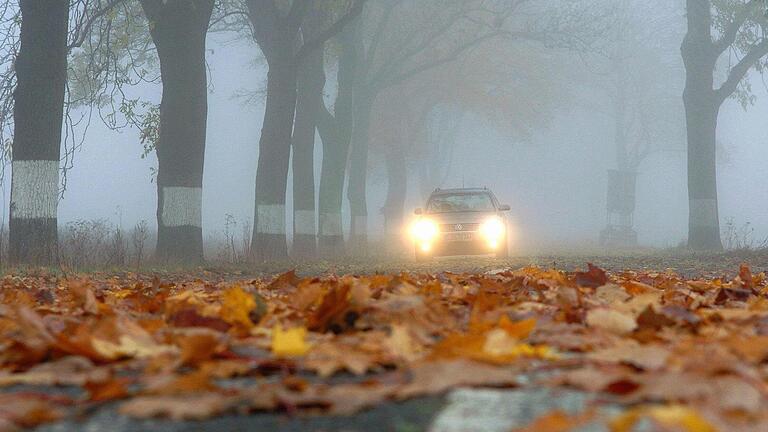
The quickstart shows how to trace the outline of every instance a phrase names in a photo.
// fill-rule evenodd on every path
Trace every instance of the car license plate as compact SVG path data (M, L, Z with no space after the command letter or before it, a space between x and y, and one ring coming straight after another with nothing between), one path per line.
M452 233L447 235L447 241L471 241L473 237L471 233Z

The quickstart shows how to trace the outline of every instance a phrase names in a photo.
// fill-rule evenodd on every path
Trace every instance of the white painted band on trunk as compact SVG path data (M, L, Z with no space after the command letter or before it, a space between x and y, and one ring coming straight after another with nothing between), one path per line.
M339 213L321 213L319 216L319 232L321 236L340 236L343 234L342 227L342 215Z
M354 217L354 234L367 234L367 216L363 215L359 215Z
M59 193L59 162L43 160L12 161L11 200L10 217L16 219L56 218Z
M314 236L316 233L315 212L311 210L298 210L294 212L294 234L299 235L309 235Z
M719 225L718 216L717 199L691 199L689 203L690 219L691 225L694 227L715 227Z
M285 235L286 218L285 205L279 204L275 205L257 205L257 233L264 234L281 235Z
M162 187L163 203L161 217L163 226L168 227L176 227L189 226L202 228L202 188L188 187Z

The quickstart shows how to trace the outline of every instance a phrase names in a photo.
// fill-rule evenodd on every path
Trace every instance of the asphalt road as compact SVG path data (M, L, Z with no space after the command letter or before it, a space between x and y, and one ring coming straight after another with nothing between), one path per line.
M591 250L583 253L577 252L540 255L523 255L500 259L485 257L445 257L426 262L418 262L403 256L355 257L331 261L288 262L245 267L221 265L209 265L203 269L209 273L234 277L263 277L293 269L301 276L313 276L329 274L362 274L407 272L420 273L454 272L459 273L480 273L502 269L516 269L528 266L535 266L571 271L586 268L588 262L612 272L620 272L625 270L642 271L673 271L687 278L711 277L732 277L737 275L741 262L750 264L754 272L768 271L768 250L725 253L701 253L649 250L622 253L606 251L599 253Z
M38 428L39 431L54 432L92 431L137 432L161 431L166 432L219 431L346 432L507 432L517 427L525 426L538 417L555 409L576 413L580 412L588 399L585 395L576 392L541 388L508 390L490 389L458 389L442 397L422 398L400 403L388 403L350 417L316 417L292 418L282 414L258 414L247 416L227 416L200 422L177 422L158 420L134 420L117 414L114 406L104 408L84 419L74 419ZM603 427L594 424L583 427L582 431L605 431Z

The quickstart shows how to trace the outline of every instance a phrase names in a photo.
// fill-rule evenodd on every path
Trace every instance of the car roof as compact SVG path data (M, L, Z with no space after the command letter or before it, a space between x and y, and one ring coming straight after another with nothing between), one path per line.
M491 192L488 188L482 187L484 188L463 188L441 189L435 189L432 194L433 195L451 194L470 193L486 193L491 194Z

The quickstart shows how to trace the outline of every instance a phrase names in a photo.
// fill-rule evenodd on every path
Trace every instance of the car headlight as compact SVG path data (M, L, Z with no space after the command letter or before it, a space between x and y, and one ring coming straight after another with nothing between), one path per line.
M480 229L481 234L491 245L495 247L499 242L503 240L506 230L504 223L500 218L495 217L487 220L481 224Z
M421 219L416 221L412 227L412 235L415 240L421 243L430 243L437 237L438 233L438 227L436 223L428 219Z

